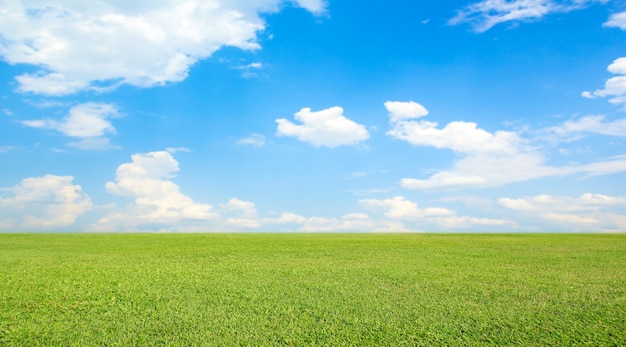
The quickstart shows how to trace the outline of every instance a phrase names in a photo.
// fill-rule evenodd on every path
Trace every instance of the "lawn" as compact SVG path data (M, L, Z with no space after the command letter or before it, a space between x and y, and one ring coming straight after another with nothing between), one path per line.
M272 346L279 345L358 346L509 345L532 346L626 346L626 234L481 234L475 235L423 234L0 234L0 346Z

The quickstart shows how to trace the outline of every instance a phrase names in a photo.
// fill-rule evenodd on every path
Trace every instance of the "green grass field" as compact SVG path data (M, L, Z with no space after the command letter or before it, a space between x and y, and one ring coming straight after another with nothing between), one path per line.
M626 346L626 234L604 235L553 235L531 234L490 235L278 234L0 234L0 346L269 346L278 345L361 346L506 345L535 346Z

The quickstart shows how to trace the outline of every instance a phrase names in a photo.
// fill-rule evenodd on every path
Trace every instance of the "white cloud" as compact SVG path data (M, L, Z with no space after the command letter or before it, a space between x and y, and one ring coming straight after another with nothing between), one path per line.
M389 111L391 120L393 122L399 121L407 119L413 119L422 117L428 115L428 110L422 105L413 101L406 102L392 101L388 101L384 103L385 108Z
M262 221L259 219L255 204L252 202L242 200L235 198L231 198L225 207L228 211L233 211L240 216L227 218L226 222L229 227L249 229L252 228L258 228L262 225Z
M121 165L117 168L115 181L105 183L106 191L112 194L134 198L134 203L125 207L120 212L114 211L97 222L96 228L102 230L110 229L115 230L126 229L135 230L146 226L160 225L165 227L182 226L189 224L202 224L218 216L212 211L212 205L195 202L188 196L181 193L179 186L170 180L179 170L178 163L170 153L165 151L159 151L142 154L135 154L131 156L132 161Z
M455 215L455 212L451 210L443 208L427 208L423 209L419 207L417 203L405 199L404 197L398 196L393 198L384 200L372 199L363 199L359 200L359 204L366 208L373 209L382 209L386 210L384 214L388 218L396 220L415 220L429 217L450 216Z
M625 12L621 12L619 13L613 14L609 17L608 21L603 24L603 26L610 27L615 27L619 28L623 30L626 30L626 10Z
M365 127L347 118L343 114L344 110L340 107L336 106L316 112L312 112L310 108L304 108L295 114L295 119L302 124L295 124L286 119L277 119L277 136L285 136L294 137L303 142L309 143L316 147L324 146L332 148L344 145L353 145L368 139L369 135Z
M406 103L398 102L384 104L388 110L392 129L386 133L393 138L406 141L414 145L424 145L439 148L447 148L460 153L498 153L506 155L515 153L524 144L521 138L515 133L511 132L499 131L493 134L478 128L476 123L459 121L449 123L442 129L437 128L438 123L421 120L416 121L411 119L426 116L428 113L424 107L411 101ZM415 116L407 116L407 113L397 113L404 111L400 108L405 104L405 109L419 105L423 110Z
M327 6L326 1L322 0L292 0L296 5L305 9L317 15L325 14Z
M503 198L498 199L498 203L510 210L518 212L527 218L535 218L552 223L560 227L566 227L571 230L589 231L614 230L622 231L626 229L626 219L624 214L626 210L626 196L609 196L601 194L586 193L578 197L569 197L545 195L515 199Z
M284 212L277 218L270 218L264 219L265 222L269 224L302 224L306 222L307 218L290 212Z
M440 129L437 123L421 120L399 119L391 112L390 117L392 129L386 134L394 138L406 141L414 145L453 150L459 157L451 169L439 171L426 179L403 178L400 183L404 188L421 190L497 186L544 177L583 174L590 176L603 175L626 171L626 157L619 156L588 164L557 167L547 165L545 155L528 141L515 132L499 131L492 133L477 127L475 123L459 121L450 123ZM603 123L602 119L585 118L584 122L596 125L585 131L608 135L622 134L623 129L614 126L623 126L623 120L612 123ZM570 135L580 130L580 124L571 122L559 127L554 127L545 132L560 136Z
M457 228L467 228L475 226L515 226L514 222L500 219L480 218L468 216L458 216L457 212L449 209L436 207L420 208L417 203L406 199L400 196L393 197L395 198L381 200L377 199L363 199L359 200L359 204L364 207L371 210L383 210L386 218L391 221L397 221L410 222L419 224L423 229L425 225L434 225L438 228L448 229Z
M563 125L546 128L541 131L547 137L554 142L561 141L571 141L580 139L585 133L605 135L605 136L626 137L626 119L619 119L612 121L606 121L606 117L602 115L592 115L573 120L569 120L563 123Z
M484 0L472 4L458 11L457 16L449 20L449 24L456 25L463 23L468 23L472 26L474 31L479 33L484 32L501 23L507 22L528 21L537 20L551 13L561 13L583 8L598 2L602 3L608 0Z
M84 90L107 91L124 84L142 87L147 87L182 81L186 78L190 67L200 60L208 57L223 46L229 46L247 50L260 49L256 35L266 27L259 13L279 11L282 0L228 1L219 0L203 1L181 0L161 0L157 1L139 0L130 2L118 1L92 0L88 4L56 0L38 1L7 0L0 3L0 11L3 19L0 23L0 56L10 64L28 64L41 68L36 73L27 73L16 77L19 91L51 95L66 95ZM315 14L325 14L325 2L318 0L296 0L290 2Z
M619 105L624 105L624 109L626 110L626 57L620 57L608 66L607 71L617 76L609 78L605 83L604 89L598 89L592 92L588 91L583 92L582 96L587 98L604 97L611 97L608 102Z
M48 119L22 121L22 124L29 127L55 130L67 136L81 139L76 142L71 142L69 146L81 149L106 149L115 148L105 136L108 134L114 134L116 130L108 119L118 117L119 113L116 107L110 104L98 103L85 103L74 106L70 109L69 113L63 120L59 121Z
M0 197L0 215L5 222L5 228L15 228L23 230L56 228L69 226L74 223L77 218L91 209L92 204L88 196L83 192L80 185L73 184L73 176L63 176L47 175L40 177L25 178L20 184L8 189L12 197Z
M378 221L371 218L367 215L363 213L350 213L338 218L312 217L306 219L301 229L302 231L311 232L328 232L349 231L360 232L367 231L390 232L398 232L409 231L402 223L395 221Z
M245 145L250 145L258 147L261 147L265 145L265 143L266 137L263 135L255 133L254 133L247 137L238 140L236 144Z

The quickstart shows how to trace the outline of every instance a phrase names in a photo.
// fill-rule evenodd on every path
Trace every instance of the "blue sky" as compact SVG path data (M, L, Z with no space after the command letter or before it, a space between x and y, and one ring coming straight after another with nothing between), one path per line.
M346 231L485 232L626 231L626 2L614 0L495 0L446 2L382 1L351 2L328 0L224 0L90 1L0 1L0 231Z

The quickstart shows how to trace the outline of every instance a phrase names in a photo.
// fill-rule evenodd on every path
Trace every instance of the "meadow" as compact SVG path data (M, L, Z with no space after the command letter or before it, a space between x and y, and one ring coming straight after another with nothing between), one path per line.
M0 234L0 346L409 346L549 346L626 346L626 234L456 234Z

